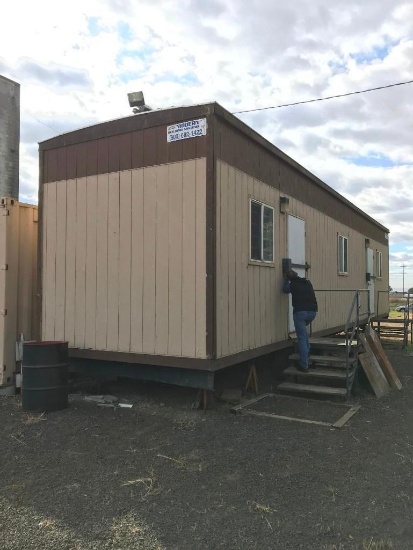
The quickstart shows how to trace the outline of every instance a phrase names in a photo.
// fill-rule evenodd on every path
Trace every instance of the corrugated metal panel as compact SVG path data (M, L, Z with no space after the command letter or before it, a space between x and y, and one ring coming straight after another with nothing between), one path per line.
M42 337L51 339L62 324L55 315L60 312L58 290L64 294L64 325L65 337L73 348L90 349L202 358L206 357L206 160L198 159L180 163L112 173L45 185L43 263L44 274L43 305L45 313ZM60 288L63 282L57 280L57 259L60 249L64 250L66 290ZM67 199L66 222L56 220L56 214L65 195Z
M0 211L0 385L13 385L13 375L16 369L15 356L15 344L18 338L19 334L23 333L25 339L32 339L38 328L36 319L37 265L37 207L20 203L9 198L1 200Z

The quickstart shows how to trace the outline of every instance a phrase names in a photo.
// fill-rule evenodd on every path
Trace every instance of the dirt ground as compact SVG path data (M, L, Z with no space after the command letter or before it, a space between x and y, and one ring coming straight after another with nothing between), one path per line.
M336 550L413 549L413 357L407 352L397 350L387 352L403 384L403 391L391 393L379 400L362 384L349 402L362 407L342 429L310 424L230 413L231 404L218 402L216 408L205 413L191 408L196 396L195 390L153 384L118 382L105 387L104 393L131 400L133 409L102 408L78 394L70 395L70 406L65 410L41 415L22 413L19 396L0 398L1 453L0 458L0 547L4 550L136 550L219 550L313 549Z

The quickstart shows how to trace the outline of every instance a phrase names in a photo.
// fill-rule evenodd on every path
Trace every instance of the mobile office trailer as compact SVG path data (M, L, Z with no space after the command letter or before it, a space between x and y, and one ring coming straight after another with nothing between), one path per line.
M358 309L367 315L385 315L388 311L388 230L216 103L147 112L71 132L40 143L40 262L42 273L42 339L70 341L70 356L79 360L99 360L98 367L105 373L110 365L120 374L208 388L213 386L214 371L289 346L292 326L288 297L282 294L282 258L290 258L293 268L312 279L319 303L319 314L312 327L313 334L335 333L344 327L356 290L368 288Z

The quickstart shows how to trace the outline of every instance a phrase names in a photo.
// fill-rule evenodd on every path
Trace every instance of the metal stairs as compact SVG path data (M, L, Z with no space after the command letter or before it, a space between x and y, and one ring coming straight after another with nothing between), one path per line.
M309 359L311 367L308 373L304 373L296 369L295 365L298 364L299 354L295 353L289 356L291 365L283 371L287 381L281 383L277 388L280 392L294 394L311 394L315 396L322 396L337 397L345 399L351 392L358 369L358 358L359 344L358 340L350 340L346 338L331 337L317 338L309 337L311 352ZM293 346L297 347L296 339Z

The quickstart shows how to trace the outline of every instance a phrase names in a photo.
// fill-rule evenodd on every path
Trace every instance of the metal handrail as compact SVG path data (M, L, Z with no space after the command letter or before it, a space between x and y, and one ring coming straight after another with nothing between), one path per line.
M352 343L355 337L358 344L359 342L359 333L361 316L367 315L367 323L370 323L372 313L370 310L370 304L368 299L367 302L367 312L360 312L361 304L360 297L362 292L368 294L370 289L323 289L321 290L315 290L315 292L353 292L354 296L352 302L345 325L346 369L346 389L349 390L350 353L352 348ZM352 320L355 312L356 313L354 322ZM350 327L352 329L349 337Z

